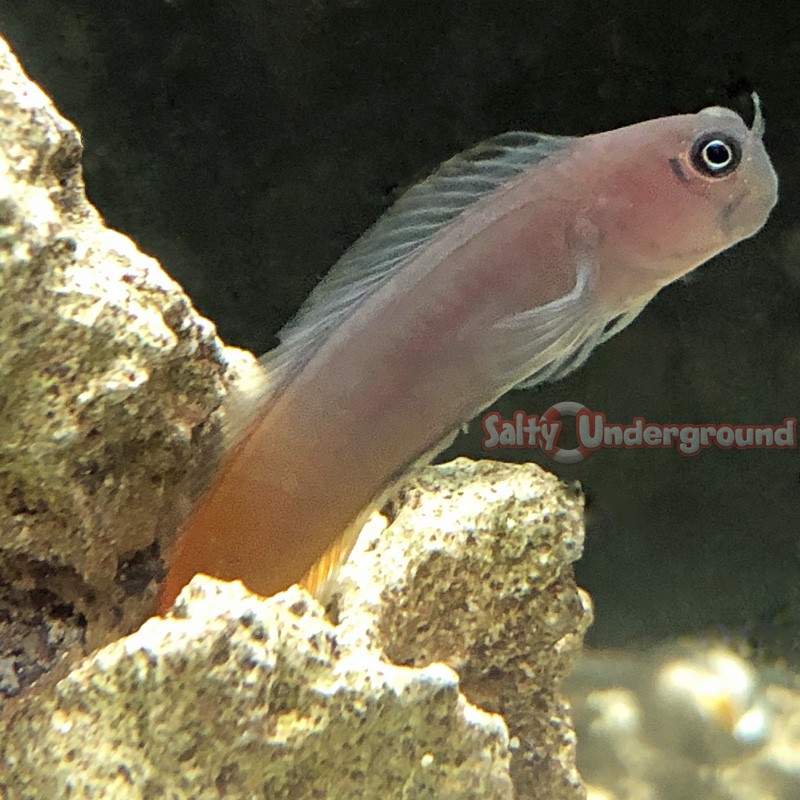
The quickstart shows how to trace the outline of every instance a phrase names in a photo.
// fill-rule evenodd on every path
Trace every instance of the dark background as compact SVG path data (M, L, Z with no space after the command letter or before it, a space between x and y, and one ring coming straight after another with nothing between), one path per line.
M0 0L0 27L26 68L84 134L87 193L110 225L127 233L181 283L227 342L263 352L323 273L405 186L449 155L493 133L518 128L577 135L719 103L750 114L749 90L759 90L767 119L766 143L781 180L781 202L764 232L662 292L631 328L595 353L579 374L535 392L513 393L497 406L506 415L516 408L540 414L554 402L573 399L605 413L610 421L626 422L639 415L656 422L777 423L796 414L800 367L800 236L797 180L800 124L800 13L747 2L689 3L439 0L435 3L404 0L238 0L149 0L116 4L54 0ZM800 458L797 452L710 452L689 459L671 451L600 451L573 468L541 461L564 478L581 480L589 496L587 547L576 571L596 602L597 619L588 640L595 645L639 644L685 633L750 639L767 660L781 655L800 663ZM479 424L447 453L480 456Z

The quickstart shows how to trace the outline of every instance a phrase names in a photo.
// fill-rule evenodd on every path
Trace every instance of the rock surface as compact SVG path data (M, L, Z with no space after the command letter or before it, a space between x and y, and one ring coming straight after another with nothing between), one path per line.
M398 499L393 524L368 525L340 578L327 619L321 606L297 586L266 601L249 594L238 584L218 583L198 576L180 596L170 618L149 620L139 631L86 659L51 691L18 698L0 719L0 786L9 798L63 797L70 791L98 798L172 797L177 798L352 798L576 800L585 796L574 766L574 735L558 686L578 650L591 615L588 599L574 584L571 565L582 547L582 504L578 495L538 468L461 460L423 471Z
M16 695L70 652L80 655L135 628L149 615L155 583L161 569L159 540L174 531L174 513L187 498L186 476L196 473L201 456L212 459L216 431L215 414L231 378L253 366L250 355L223 348L211 323L196 314L178 285L126 237L107 228L85 197L81 173L81 141L78 132L55 111L48 98L25 76L4 42L0 41L0 445L0 698Z
M518 798L576 798L580 782L574 767L575 736L558 686L572 666L591 618L590 598L576 587L572 570L564 567L579 558L583 544L583 497L534 465L514 466L496 462L461 459L423 472L401 494L402 505L392 525L375 537L365 532L342 575L343 594L338 600L342 627L371 632L392 662L416 666L444 661L458 672L465 695L480 707L502 713L513 738L512 774ZM363 620L364 609L372 619Z
M55 695L11 717L2 750L9 798L58 798L76 795L121 800L149 797L194 798L269 798L273 800L376 798L507 800L513 796L507 772L508 738L502 718L474 709L459 695L457 675L441 664L414 671L382 662L378 650L343 647L319 605L297 586L267 602L249 594L238 584L223 584L195 578L171 620L151 619L136 633L98 652L57 685Z

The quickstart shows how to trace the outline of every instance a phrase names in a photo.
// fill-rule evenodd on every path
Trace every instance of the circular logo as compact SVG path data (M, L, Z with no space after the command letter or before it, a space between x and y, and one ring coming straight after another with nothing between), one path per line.
M588 411L587 407L580 403L572 401L563 401L552 406L542 414L541 419L550 423L560 422L564 416L575 418L582 411ZM583 445L569 449L563 449L556 443L552 449L543 448L544 453L557 462L564 464L575 464L584 460L591 452Z

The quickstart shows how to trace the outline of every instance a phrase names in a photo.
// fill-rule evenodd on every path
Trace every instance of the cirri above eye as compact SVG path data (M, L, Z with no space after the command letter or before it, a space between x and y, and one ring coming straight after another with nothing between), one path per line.
M732 173L740 163L741 151L737 142L728 135L715 133L701 135L695 142L690 153L691 164L702 174L711 177L717 178L726 176Z

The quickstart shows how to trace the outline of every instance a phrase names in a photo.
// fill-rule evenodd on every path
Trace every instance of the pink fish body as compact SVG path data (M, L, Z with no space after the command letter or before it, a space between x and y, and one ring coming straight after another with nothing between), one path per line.
M159 610L166 611L183 585L197 572L243 581L252 590L267 596L304 578L315 589L348 551L365 516L411 467L432 457L459 427L514 386L555 379L580 366L594 347L627 325L661 288L762 227L777 200L777 178L762 143L763 125L759 111L751 130L734 111L715 107L693 114L663 118L577 139L506 133L444 163L431 177L408 192L347 252L282 334L282 344L265 358L271 388L253 402L251 416L182 530L162 593Z

